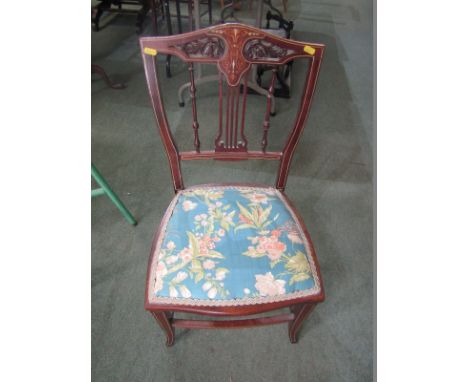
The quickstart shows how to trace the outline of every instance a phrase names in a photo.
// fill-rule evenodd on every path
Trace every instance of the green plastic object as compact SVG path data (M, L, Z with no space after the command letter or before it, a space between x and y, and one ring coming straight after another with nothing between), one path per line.
M91 174L94 179L100 187L91 191L91 197L94 197L102 195L107 195L116 207L117 207L124 217L130 224L135 225L138 223L133 216L114 192L111 188L107 182L99 172L93 163L91 163Z

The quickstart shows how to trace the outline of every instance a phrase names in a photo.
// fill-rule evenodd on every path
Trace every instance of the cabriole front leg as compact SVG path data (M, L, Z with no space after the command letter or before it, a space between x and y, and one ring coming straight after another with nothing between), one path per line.
M166 344L168 347L173 345L175 337L174 329L172 325L171 324L172 314L168 312L154 312L152 311L151 313L166 334Z
M289 310L294 313L295 317L293 321L289 322L289 337L291 343L297 343L297 334L302 324L305 319L313 310L317 304L311 303L307 303L305 304L301 304L292 306Z

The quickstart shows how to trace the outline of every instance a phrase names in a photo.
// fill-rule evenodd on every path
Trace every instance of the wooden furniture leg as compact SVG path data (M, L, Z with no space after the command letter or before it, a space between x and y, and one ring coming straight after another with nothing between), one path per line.
M130 13L134 14L136 10L123 9L121 4L135 5L140 3L141 7L136 13L137 15L136 30L137 34L141 34L143 30L143 26L145 18L149 10L152 10L152 20L154 32L157 35L157 7L156 0L131 0L133 1L125 0L103 0L92 9L92 22L94 25L96 31L99 31L99 22L103 12L107 10L111 12L124 13L128 14ZM116 5L118 9L111 9L112 5Z
M94 164L91 164L91 172L92 176L96 182L101 187L91 191L91 197L94 197L102 195L107 195L114 205L116 206L127 221L128 222L133 225L137 225L137 221L123 203L117 195L112 189L104 178L97 169Z
M209 20L209 24L212 25L212 0L208 0L208 10Z
M146 16L150 8L149 0L143 0L142 2L142 6L138 12L137 14L136 31L138 35L142 33L143 29L143 24Z
M174 343L175 336L174 331L174 329L171 323L172 318L172 314L168 312L154 312L152 311L151 313L155 319L164 331L166 334L167 339L166 340L166 344L168 347L173 345Z
M178 29L178 33L181 34L182 32L181 15L180 4L180 0L177 0L175 1L176 5L176 13Z
M156 35L158 35L157 13L158 10L157 9L158 7L156 3L156 0L150 0L151 12L152 21L154 33Z
M157 312L151 311L152 315L166 334L166 346L173 346L175 339L175 328L179 327L192 329L197 328L209 329L222 328L247 327L261 325L279 324L285 322L289 322L289 337L291 343L297 343L297 334L308 315L312 312L317 303L304 303L290 307L292 314L285 314L267 317L250 319L230 320L219 321L205 320L195 320L173 319L173 312Z
M172 35L173 34L170 14L169 0L164 0L164 7L166 16L167 30L168 35ZM171 55L167 55L166 58L166 75L169 79L171 76L170 66L171 60Z
M188 9L188 19L189 31L193 31L193 0L189 0L187 3Z
M315 308L316 304L312 303L306 303L304 304L294 305L289 309L294 313L295 317L294 320L289 323L289 337L291 343L297 343L297 334L304 320L312 311Z
M93 64L91 66L91 72L100 75L104 80L107 85L113 89L115 89L119 90L123 89L127 86L126 85L119 83L113 83L109 78L107 74L104 69L101 66Z
M96 31L99 31L99 22L101 17L105 10L106 10L110 9L111 5L111 0L104 0L98 4L93 10L93 16L92 21L94 25Z

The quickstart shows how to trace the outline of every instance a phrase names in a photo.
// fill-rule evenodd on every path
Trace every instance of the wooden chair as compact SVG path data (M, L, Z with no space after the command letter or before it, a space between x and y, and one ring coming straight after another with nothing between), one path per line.
M188 30L191 31L200 28L196 26L204 15L208 13L209 24L212 25L212 0L197 0L197 8L194 0L175 0L177 28L179 34L183 33L182 28L182 18L188 18ZM164 0L164 9L168 34L173 35L170 7L170 0ZM166 76L171 78L171 55L166 56ZM181 3L187 4L188 16L182 16L181 9ZM207 10L204 12L200 12L200 5L207 5Z
M143 24L147 14L151 9L151 15L154 33L158 35L157 16L158 10L161 15L162 13L162 3L158 0L99 0L99 2L92 10L92 22L96 31L100 31L100 19L105 11L114 13L127 14L137 14L136 29L136 33L141 34L143 30ZM140 6L140 9L122 8L123 5Z
M219 25L175 36L141 38L140 43L148 88L158 127L168 158L176 195L169 206L155 235L148 266L146 285L145 307L154 317L167 334L167 346L173 345L175 328L234 328L289 322L289 338L292 343L297 342L297 333L303 321L316 305L324 300L324 292L316 255L309 235L299 214L284 193L292 157L306 122L316 84L324 46L284 39L249 26L234 23ZM267 150L271 99L275 76L272 76L262 129L261 150L255 151L249 150L245 130L247 89L246 82L253 64L284 65L288 60L306 58L309 64L300 106L283 150L279 152ZM169 127L160 93L155 54L172 54L187 62L191 84L194 144L194 151L179 152ZM207 184L184 189L180 164L183 160L201 160L205 159L230 160L264 159L280 161L275 187L247 184ZM194 73L194 63L216 64L219 74L219 124L214 141L214 150L201 150ZM193 313L204 316L232 318L228 320L206 320L182 319L175 317L178 312ZM266 317L247 317L288 307L290 312Z

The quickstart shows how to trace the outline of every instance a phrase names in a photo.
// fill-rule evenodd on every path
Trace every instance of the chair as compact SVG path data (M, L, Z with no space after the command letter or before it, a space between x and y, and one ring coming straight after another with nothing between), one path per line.
M166 333L168 346L173 345L175 328L235 328L288 322L290 342L296 343L298 331L303 321L316 305L324 300L324 292L317 259L311 239L299 214L284 193L292 157L305 124L315 88L324 46L284 39L246 25L233 23L219 25L175 36L140 38L140 44L148 88L157 124L168 158L176 195L170 204L154 237L147 273L145 307L154 317ZM296 58L304 58L309 61L303 94L297 115L283 150L279 152L267 150L271 99L275 79L272 75L262 129L261 150L255 151L249 150L245 130L246 81L253 63L280 66ZM158 54L172 54L187 62L191 84L194 151L179 151L169 128L161 96L154 56ZM234 161L253 159L278 160L279 166L275 187L247 184L206 184L184 188L180 163L185 160L203 160L207 159ZM199 135L196 92L193 73L194 63L216 64L219 72L219 124L214 141L214 150L202 150ZM179 312L214 317L223 317L223 320L176 318ZM264 317L248 317L273 311L288 307L288 312Z
M157 16L157 12L162 13L162 3L157 0L98 0L100 1L92 10L92 22L96 31L100 31L100 19L105 11L114 13L127 14L137 14L136 31L137 35L143 33L143 26L144 20L149 10L153 13L151 14L154 33L158 35ZM141 6L138 10L130 8L122 8L122 5ZM118 7L116 8L112 8L112 4Z
M292 30L294 26L294 23L283 18L282 13L271 5L271 1L265 2L270 6L271 10L268 10L266 16L267 21L266 26L263 30L266 32L274 34L280 37L290 39ZM276 86L273 93L275 97L290 98L291 72L293 61L289 61L287 64L280 67L275 71L276 79ZM273 67L262 65L257 67L256 80L258 85L263 88L262 82L262 78L265 72L269 71ZM271 20L278 22L278 28L274 29L270 28Z
M199 29L199 24L202 17L208 13L209 24L212 25L212 0L175 0L177 25L179 34L182 34L182 18L188 18L188 30ZM173 32L170 9L170 0L164 0L164 9L166 20L168 34L172 36ZM171 57L169 54L166 58L166 76L171 78ZM182 16L180 5L186 2L188 14L187 16ZM200 5L207 5L207 10L200 14Z

